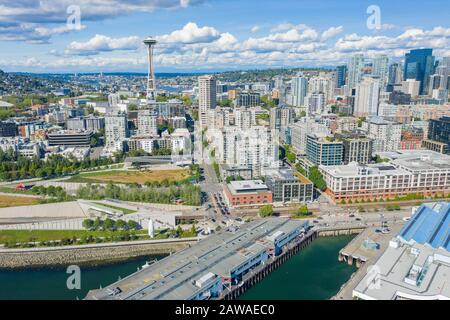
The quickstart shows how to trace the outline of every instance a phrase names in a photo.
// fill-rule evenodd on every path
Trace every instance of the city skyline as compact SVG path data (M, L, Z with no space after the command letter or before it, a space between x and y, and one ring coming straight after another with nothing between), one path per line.
M142 2L138 1L126 2L117 0L109 7L97 1L82 1L79 5L79 25L77 19L77 7L71 7L69 1L46 0L39 5L32 1L26 1L13 5L0 1L0 44L4 49L0 55L0 70L30 72L145 72L147 67L143 39L152 35L158 42L155 51L155 72L207 72L259 68L330 66L345 63L350 55L361 52L369 58L385 53L393 61L401 60L406 52L412 49L427 47L433 48L436 57L450 56L450 29L445 19L445 4L434 1L427 2L427 6L414 6L414 2L408 2L408 6L381 1L376 4L380 11L379 25L374 29L367 25L374 11L369 1L349 1L342 5L325 1L313 4L294 1L277 2L268 0L263 7L254 1L179 1L171 0ZM420 22L414 17L420 12Z

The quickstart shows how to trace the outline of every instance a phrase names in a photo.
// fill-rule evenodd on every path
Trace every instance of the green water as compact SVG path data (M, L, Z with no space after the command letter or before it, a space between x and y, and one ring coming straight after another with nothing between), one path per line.
M356 271L355 267L348 266L347 264L338 262L338 252L353 238L350 236L340 236L342 237L319 238L313 241L314 242L298 254L292 257L276 270L267 276L264 280L257 284L239 298L243 300L320 300L329 299L337 293L342 285L349 279L352 273Z
M66 283L67 279L70 275L66 273L66 267L53 267L10 270L0 270L0 300L42 300L66 300L83 299L89 290L108 285L118 280L119 276L123 278L128 275L134 272L147 261L161 257L144 257L105 265L89 266L81 266L81 289L68 290Z
M328 299L338 291L341 285L347 281L355 269L337 260L338 252L350 241L352 237L337 237L333 238L319 238L303 251L290 259L278 269L269 275L266 279L249 290L241 299ZM66 267L60 267L10 270L0 270L0 300L17 299L30 299L34 300L43 299L58 300L84 298L89 290L105 286L136 271L140 267L147 261L162 257L144 257L106 265L81 267L81 290L67 290L66 281L69 276L66 272Z

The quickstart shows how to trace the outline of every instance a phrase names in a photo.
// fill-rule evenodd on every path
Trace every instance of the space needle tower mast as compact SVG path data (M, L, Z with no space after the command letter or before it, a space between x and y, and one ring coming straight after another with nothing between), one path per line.
M150 37L143 41L146 46L147 46L148 56L148 70L147 91L147 100L152 100L152 101L156 100L156 87L154 70L153 57L153 48L157 41Z

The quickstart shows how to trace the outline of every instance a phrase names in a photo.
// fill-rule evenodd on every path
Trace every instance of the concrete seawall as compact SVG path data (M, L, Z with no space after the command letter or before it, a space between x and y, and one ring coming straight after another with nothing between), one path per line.
M104 263L148 255L169 254L183 249L196 242L190 240L185 241L158 243L135 243L131 242L101 246L80 246L68 248L63 247L59 248L32 250L0 250L0 268L13 268L40 267L54 265L82 264L97 263Z
M345 227L339 228L335 227L337 228L332 228L328 229L324 228L319 230L318 232L318 236L321 237L333 237L347 235L352 235L359 234L364 231L367 227Z

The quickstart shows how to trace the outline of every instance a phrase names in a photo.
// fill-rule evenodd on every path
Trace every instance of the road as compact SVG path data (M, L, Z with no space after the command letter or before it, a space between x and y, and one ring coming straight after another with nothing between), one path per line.
M219 209L215 200L213 196L214 193L222 193L222 186L218 179L212 164L203 163L201 166L203 170L204 181L200 182L200 187L202 191L206 196L206 203L212 206L206 210L206 218L209 219L221 220L222 218Z

